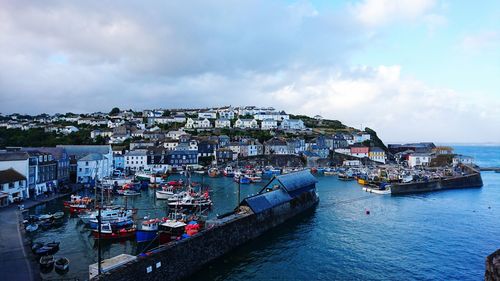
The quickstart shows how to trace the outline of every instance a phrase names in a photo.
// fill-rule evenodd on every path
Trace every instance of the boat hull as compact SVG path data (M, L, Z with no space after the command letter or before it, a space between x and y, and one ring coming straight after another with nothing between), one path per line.
M139 242L146 242L154 240L157 236L158 231L156 230L137 230L136 235L136 241Z

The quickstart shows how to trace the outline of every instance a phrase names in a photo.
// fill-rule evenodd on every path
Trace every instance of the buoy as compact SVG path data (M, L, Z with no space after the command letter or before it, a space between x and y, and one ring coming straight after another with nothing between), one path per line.
M371 211L367 210L364 212L368 215L371 213L369 212Z

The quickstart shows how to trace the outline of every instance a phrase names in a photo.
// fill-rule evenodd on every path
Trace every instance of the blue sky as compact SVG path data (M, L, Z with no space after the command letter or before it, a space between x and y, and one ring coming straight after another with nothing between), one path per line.
M369 126L377 130L383 139L390 141L500 142L500 82L500 1L404 0L298 1L230 0L210 1L154 1L143 3L132 1L43 1L5 0L0 5L0 113L81 112L106 111L115 106L139 110L144 108L231 105L253 105L272 106L294 113L317 115L340 120L351 126Z

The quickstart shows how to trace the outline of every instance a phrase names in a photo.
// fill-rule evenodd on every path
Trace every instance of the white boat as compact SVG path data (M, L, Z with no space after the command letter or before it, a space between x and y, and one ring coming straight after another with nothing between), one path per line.
M157 190L156 193L156 198L161 200L165 200L168 199L174 195L175 195L173 187L168 187L168 188L161 190Z
M136 172L135 174L135 178L138 180L147 181L151 181L151 173L145 172Z
M39 216L39 220L48 220L53 218L53 215L51 214L44 214Z
M123 193L124 196L137 196L141 194L142 193L132 190L125 190Z
M391 194L391 192L390 188L384 189L385 190L376 189L368 187L363 187L363 191L365 191L371 193L382 195L386 195Z
M26 226L26 231L31 232L36 231L38 228L38 224L34 223L30 224Z
M104 209L106 210L101 210L101 213L102 221L109 221L118 219L123 218L131 218L133 214L132 210L109 209ZM78 217L86 224L90 223L91 220L95 220L97 219L98 211L82 214Z
M195 198L189 195L184 197L183 196L182 200L174 201L170 201L167 203L169 207L174 207L191 208L204 207L208 207L212 205L212 201L210 199L200 198Z
M102 184L105 185L110 186L114 186L115 184L119 186L122 186L126 184L132 183L134 179L133 177L121 177L117 178L107 178L103 179Z

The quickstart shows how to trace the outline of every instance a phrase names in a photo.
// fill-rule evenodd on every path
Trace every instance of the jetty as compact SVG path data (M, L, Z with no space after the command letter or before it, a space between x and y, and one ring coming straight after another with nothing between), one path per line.
M436 191L443 190L453 189L472 188L479 188L483 186L483 183L480 171L472 167L467 165L462 165L465 172L463 175L433 179L415 182L403 183L396 183L391 186L391 195L400 195L416 193Z

